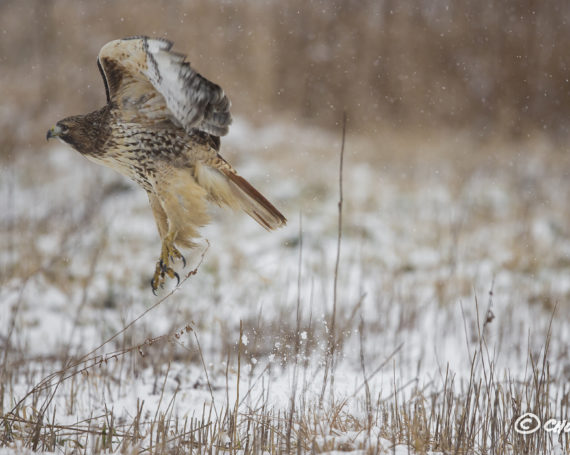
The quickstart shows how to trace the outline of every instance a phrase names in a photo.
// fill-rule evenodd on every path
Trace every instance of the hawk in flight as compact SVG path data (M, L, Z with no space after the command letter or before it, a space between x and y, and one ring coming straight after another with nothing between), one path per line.
M48 138L58 137L90 160L114 169L138 183L147 193L162 242L161 252L151 283L153 293L164 284L166 277L180 279L172 267L174 260L186 261L176 246L193 248L198 228L208 224L207 201L222 206L242 209L268 231L286 225L286 218L220 155L220 136L227 134L231 123L230 102L222 89L196 72L181 54L171 51L172 43L166 40L144 37L135 37L108 42L100 51L97 62L105 85L107 105L92 113L64 118L46 133Z

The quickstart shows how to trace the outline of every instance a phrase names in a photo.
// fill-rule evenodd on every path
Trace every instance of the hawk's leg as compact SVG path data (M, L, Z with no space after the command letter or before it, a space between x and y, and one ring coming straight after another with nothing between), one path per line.
M184 267L186 266L186 260L180 252L174 245L174 239L176 235L176 232L170 232L163 240L160 258L156 265L155 272L151 284L153 293L155 293L159 286L163 286L167 276L170 278L177 278L177 285L180 281L180 276L170 267L170 263L178 259L182 260Z

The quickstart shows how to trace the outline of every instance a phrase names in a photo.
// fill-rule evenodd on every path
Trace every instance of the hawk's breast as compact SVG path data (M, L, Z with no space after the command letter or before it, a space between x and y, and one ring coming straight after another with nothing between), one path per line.
M104 153L96 156L87 156L93 161L111 168L133 180L148 191L152 191L152 183L157 172L165 167L192 167L192 153L190 153L192 142L191 138L181 129L169 127L161 128L149 128L137 123L116 122L112 127L112 132L103 147Z

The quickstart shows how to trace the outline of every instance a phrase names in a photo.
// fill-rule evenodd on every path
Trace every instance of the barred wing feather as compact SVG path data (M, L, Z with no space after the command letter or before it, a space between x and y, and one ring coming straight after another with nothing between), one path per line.
M152 121L169 120L181 126L190 134L195 130L200 130L216 136L221 136L227 133L232 120L230 112L230 102L220 86L211 82L192 69L184 55L171 51L172 43L167 40L143 37L134 37L110 42L103 46L99 54L98 62L105 84L109 103L113 102L125 110L127 115Z

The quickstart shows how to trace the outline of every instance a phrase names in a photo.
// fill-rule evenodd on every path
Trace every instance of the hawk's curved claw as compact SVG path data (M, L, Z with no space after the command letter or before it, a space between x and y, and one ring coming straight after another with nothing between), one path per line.
M161 260L159 261L158 261L156 266L154 275L152 279L151 280L151 285L152 291L155 296L157 296L157 292L158 288L163 286L162 285L164 284L165 276L164 270L163 268L164 266Z
M152 290L155 295L158 288L163 286L168 276L170 279L176 278L177 282L176 286L179 286L180 282L180 275L169 265L177 259L181 259L184 267L186 266L186 261L184 257L174 245L173 242L174 234L168 234L163 241L161 255L156 265L154 275L151 281Z
M171 246L169 254L169 259L172 261L179 259L181 260L183 264L183 268L186 267L187 262L185 258L176 247L172 246Z

